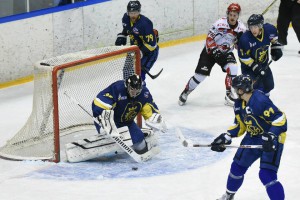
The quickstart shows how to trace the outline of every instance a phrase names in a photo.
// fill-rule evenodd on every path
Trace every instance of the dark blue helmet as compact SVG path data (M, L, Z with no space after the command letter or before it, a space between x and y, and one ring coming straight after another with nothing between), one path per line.
M248 26L248 27L256 25L257 26L262 27L264 23L264 19L262 15L260 14L252 14L249 18L247 22Z
M131 12L136 11L140 12L141 10L141 5L139 1L129 1L128 5L127 6L127 12Z
M142 89L142 80L140 76L136 74L135 74L133 75L132 75L128 78L126 79L125 86L127 87L127 91L130 97L134 98L136 97L141 93Z
M244 93L248 93L253 91L253 83L251 77L248 75L244 75L243 74L236 76L232 81L232 87L236 90L240 89L243 90Z

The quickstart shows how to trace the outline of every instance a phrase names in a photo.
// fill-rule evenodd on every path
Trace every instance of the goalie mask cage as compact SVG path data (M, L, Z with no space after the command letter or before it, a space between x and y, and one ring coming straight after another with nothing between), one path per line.
M38 62L34 68L34 84L33 105L32 112L26 123L21 130L0 149L0 157L13 160L47 160L55 162L59 162L61 158L60 151L64 143L73 142L77 140L73 134L79 131L93 130L97 133L92 118L88 115L77 105L73 103L64 94L65 90L71 96L75 97L81 105L92 113L91 106L93 100L99 92L115 81L125 79L135 73L140 74L141 70L140 63L140 52L137 46L126 47L118 46L113 46L67 54ZM137 123L141 126L141 115L138 115Z

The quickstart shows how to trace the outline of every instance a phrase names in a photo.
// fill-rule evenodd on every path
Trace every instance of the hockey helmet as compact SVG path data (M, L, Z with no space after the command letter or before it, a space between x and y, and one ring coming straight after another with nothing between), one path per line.
M229 14L229 12L235 12L240 13L241 12L241 8L239 4L237 3L232 3L228 6L227 10L227 14Z
M244 75L243 74L236 76L232 81L232 87L237 91L239 89L243 90L244 93L249 93L253 91L253 83L251 77L248 75Z
M132 75L128 78L126 79L125 86L126 86L128 95L133 98L137 97L141 92L142 90L142 80L140 76L136 74Z
M259 26L257 27L262 28L264 23L264 20L263 15L259 14L252 14L249 18L247 22L248 26L248 27L253 26Z
M128 5L127 6L127 12L134 12L135 11L140 12L141 10L141 5L139 1L129 1Z

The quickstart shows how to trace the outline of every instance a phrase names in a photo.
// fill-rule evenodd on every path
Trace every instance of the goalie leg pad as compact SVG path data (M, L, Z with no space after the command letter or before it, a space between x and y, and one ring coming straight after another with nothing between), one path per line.
M76 142L69 143L65 145L65 149L68 162L80 162L93 159L100 157L112 155L121 152L125 152L116 144L114 140L109 137L105 135L96 135L89 138L76 141ZM132 143L129 131L127 126L118 129L119 135L122 140L129 146L133 145L132 144Z
M148 154L149 159L158 154L162 151L161 150L159 146L158 137L158 135L154 133L154 131L150 129L143 128L142 130L145 135L145 140L147 147L148 151L144 154Z

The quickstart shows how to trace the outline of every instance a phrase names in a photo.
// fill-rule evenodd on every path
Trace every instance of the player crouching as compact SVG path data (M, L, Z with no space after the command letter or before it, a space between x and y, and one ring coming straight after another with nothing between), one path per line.
M102 127L103 130L100 134L94 137L71 143L66 145L66 153L69 162L78 162L92 159L112 154L123 151L111 137L116 137L122 140L126 145L131 146L134 151L138 154L143 155L147 153L147 158L152 157L159 153L160 149L158 145L158 139L155 133L157 131L165 132L167 129L165 122L160 114L157 106L154 102L150 93L147 87L142 85L142 81L139 75L134 74L125 81L121 80L113 83L97 95L92 104L93 116L98 119L99 123L95 122L96 128L99 134ZM140 129L134 120L139 112L140 112L146 121L146 123L153 129Z

